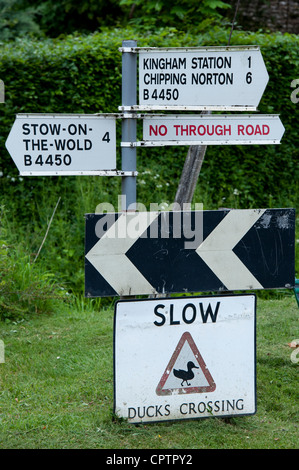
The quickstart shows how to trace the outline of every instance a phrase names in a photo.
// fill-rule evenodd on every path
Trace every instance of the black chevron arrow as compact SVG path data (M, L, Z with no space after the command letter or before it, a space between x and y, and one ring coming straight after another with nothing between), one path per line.
M116 214L92 214L86 217L86 262L85 273L86 295L91 296L135 295L161 293L264 289L292 287L295 279L294 264L295 209L253 209L251 210L233 210L203 211L200 219L198 211L185 212ZM97 225L111 227L98 237L94 232Z

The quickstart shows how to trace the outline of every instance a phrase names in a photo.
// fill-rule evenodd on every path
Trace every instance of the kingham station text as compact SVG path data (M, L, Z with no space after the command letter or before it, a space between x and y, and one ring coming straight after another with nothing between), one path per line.
M187 63L187 58L143 58L143 68L145 72L143 80L145 85L232 85L234 81L234 75L231 70L232 64L232 60L231 56L225 57L220 56L216 57L193 57L190 64ZM192 71L191 75L185 72L189 67ZM163 72L158 72L158 70L163 70ZM188 77L190 81L188 84Z

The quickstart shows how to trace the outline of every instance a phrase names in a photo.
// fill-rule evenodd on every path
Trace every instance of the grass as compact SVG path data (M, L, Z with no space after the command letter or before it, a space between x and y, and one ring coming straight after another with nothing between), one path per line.
M287 344L298 337L298 308L294 295L279 299L258 300L257 307L257 413L252 416L236 417L228 419L215 418L136 425L128 424L125 420L113 419L113 308L94 311L83 308L70 309L61 303L61 311L48 315L36 316L17 322L2 322L0 326L0 338L5 343L5 363L0 363L0 449L9 449L190 449L294 449L298 447L299 427L298 404L298 364L291 361L290 357L292 350Z

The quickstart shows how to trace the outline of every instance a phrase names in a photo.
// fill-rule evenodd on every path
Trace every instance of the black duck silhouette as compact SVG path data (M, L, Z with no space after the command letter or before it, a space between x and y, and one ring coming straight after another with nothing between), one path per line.
M187 370L181 370L183 369L176 370L178 369L173 369L173 373L177 378L182 379L181 386L183 386L183 383L186 382L187 386L190 386L192 384L187 382L189 381L187 380L191 380L194 378L194 374L192 370L194 368L198 369L200 367L195 366L195 364L191 361L190 360L187 364Z

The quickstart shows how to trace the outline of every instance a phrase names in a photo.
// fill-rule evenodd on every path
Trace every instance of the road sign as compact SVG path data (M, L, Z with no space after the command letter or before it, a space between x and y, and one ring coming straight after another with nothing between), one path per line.
M255 46L237 46L229 47L177 48L162 49L150 48L139 48L139 109L209 109L213 110L220 109L250 109L255 110L258 105L269 79L268 74L259 47Z
M140 146L177 145L220 145L260 144L279 144L284 132L284 128L278 115L167 115L147 115L143 117L143 141L136 144Z
M180 339L178 344L166 368L156 389L156 395L170 395L174 393L184 394L191 393L195 393L210 392L215 390L216 385L190 333L185 331ZM187 303L183 308L185 321L191 321L185 317L188 309L192 311L192 319L195 314L195 308L194 304ZM218 303L216 309L218 315L218 309L219 305ZM179 387L177 378L181 381Z
M6 142L6 147L19 170L21 175L63 175L92 174L96 171L107 170L116 170L116 128L114 115L107 115L31 114L18 114Z
M85 295L91 297L194 292L286 288L292 288L294 283L295 209L262 209L232 210L226 209L215 211L186 211L92 214L86 214L85 277Z
M114 332L114 411L117 416L127 419L131 423L206 418L252 414L256 412L255 333L255 320L256 302L255 295L229 295L204 297L166 298L120 301L115 305Z

